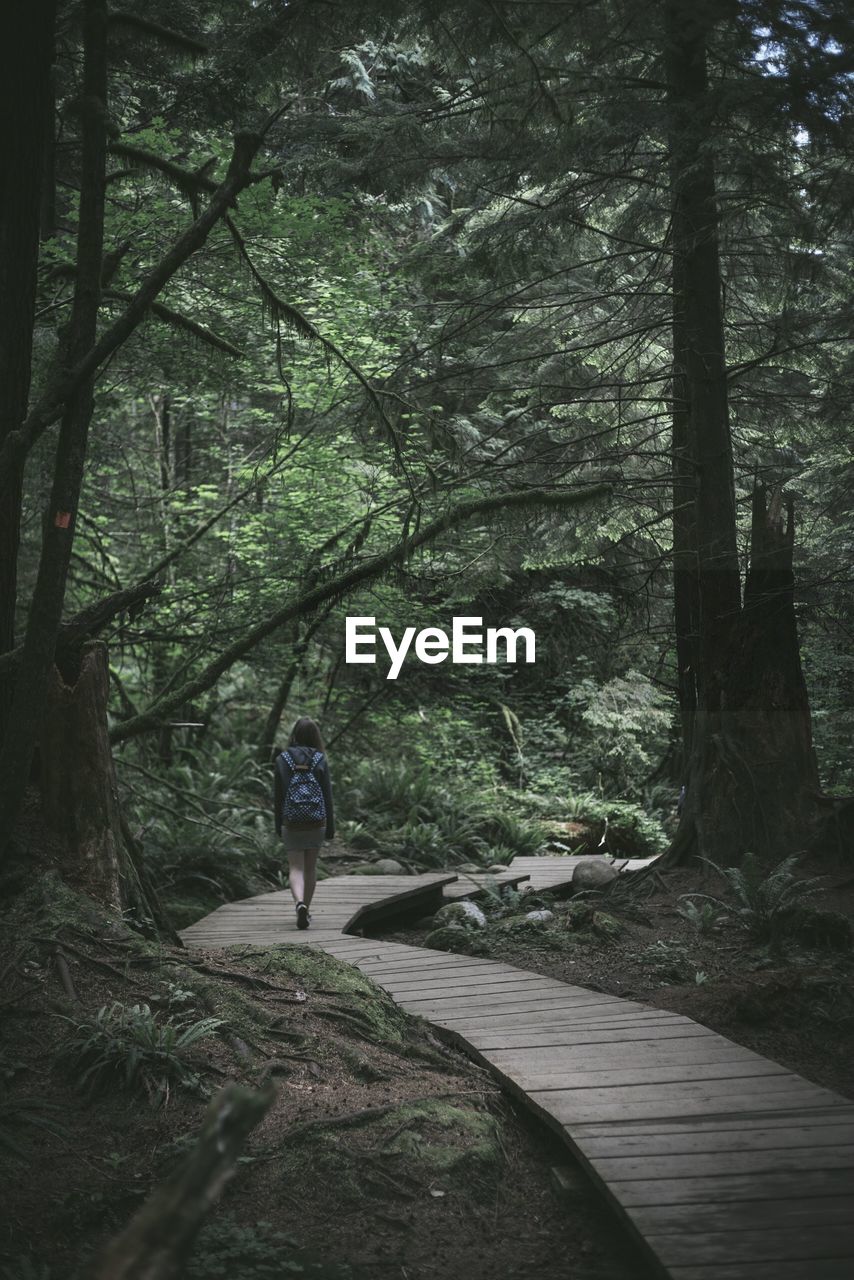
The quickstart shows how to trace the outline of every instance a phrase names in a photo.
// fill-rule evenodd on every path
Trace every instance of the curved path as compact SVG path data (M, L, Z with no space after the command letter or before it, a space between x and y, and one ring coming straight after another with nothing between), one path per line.
M313 905L314 926L302 934L295 929L289 892L274 892L227 905L181 932L187 945L209 949L240 943L267 946L285 943L317 947L361 969L412 1014L420 1015L490 1069L499 1080L561 1135L638 1239L660 1275L680 1280L852 1280L854 1269L854 1104L682 1016L561 982L499 962L359 937L357 932L401 912L428 915L446 896L461 896L461 884L454 875L332 877L320 883ZM568 881L566 858L516 859L506 878L548 888Z

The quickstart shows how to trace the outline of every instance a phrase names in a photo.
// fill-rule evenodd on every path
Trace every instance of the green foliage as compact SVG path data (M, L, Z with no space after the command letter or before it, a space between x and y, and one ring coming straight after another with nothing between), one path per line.
M706 899L701 904L695 899L695 895L682 895L676 907L678 914L692 925L699 934L708 934L720 928L728 919L726 909L716 902Z
M696 972L695 962L691 959L685 946L679 942L659 940L640 951L638 959L643 968L648 969L661 985L679 984L694 981Z
M486 953L487 947L485 940L481 937L481 931L476 932L459 924L452 924L443 926L428 933L424 940L424 946L429 949L473 955Z
M567 817L590 827L590 835L581 839L573 851L579 853L609 852L638 857L649 856L663 851L667 846L668 840L659 820L651 816L639 805L629 801L609 799L593 792L579 792L568 796L565 811ZM604 844L600 844L604 835Z
M295 1239L275 1230L269 1222L259 1221L252 1226L243 1226L227 1214L202 1227L185 1272L186 1280L278 1280L284 1277L311 1277L315 1280L356 1280L358 1272L348 1265L327 1263L307 1255L298 1245Z
M80 1020L60 1015L69 1027L60 1049L60 1055L76 1078L77 1087L91 1095L112 1086L131 1092L145 1091L151 1101L161 1104L167 1102L172 1084L197 1092L203 1092L201 1078L188 1059L188 1051L200 1041L214 1034L223 1023L220 1018L208 1017L195 1021L170 1017L159 1018L146 1003L127 1007L118 1001L100 1008L94 1018Z
M722 868L709 860L710 864L726 882L735 900L734 906L709 895L699 895L718 908L731 913L756 941L765 942L780 938L790 932L795 919L793 912L821 890L824 881L821 877L799 878L793 874L799 859L797 855L788 856L769 872L765 871L758 858L749 852L744 858L741 866Z
M395 858L416 869L443 867L468 859L485 866L497 860L507 861L514 856L535 854L543 845L540 826L515 814L509 809L510 800L502 792L482 794L465 781L458 770L394 761L363 760L353 765L342 788L341 806L353 825L346 828L347 837L358 847Z

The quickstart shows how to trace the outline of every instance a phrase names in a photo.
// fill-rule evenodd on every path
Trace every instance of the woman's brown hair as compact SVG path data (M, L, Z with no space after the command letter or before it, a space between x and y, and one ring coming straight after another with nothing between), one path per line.
M295 723L292 729L288 745L293 746L298 745L313 748L320 751L325 751L325 747L319 727L315 721L308 717L301 717Z

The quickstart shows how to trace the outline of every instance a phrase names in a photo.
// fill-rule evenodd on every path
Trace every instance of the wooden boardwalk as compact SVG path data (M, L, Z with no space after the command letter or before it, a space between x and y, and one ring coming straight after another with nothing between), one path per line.
M365 972L411 1014L419 1015L465 1049L562 1136L644 1248L659 1275L679 1280L852 1280L854 1272L854 1104L682 1016L560 982L504 963L354 936L354 932L404 910L422 916L438 906L453 875L334 877L318 885L310 931L297 933L288 892L273 893L224 906L181 933L188 946L217 949L231 943L317 946ZM537 888L566 881L570 858L542 858L521 867Z

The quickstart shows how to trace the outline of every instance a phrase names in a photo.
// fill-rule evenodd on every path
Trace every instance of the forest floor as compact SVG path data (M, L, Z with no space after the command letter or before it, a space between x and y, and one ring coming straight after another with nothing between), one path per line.
M644 1262L558 1139L503 1095L487 1073L411 1018L357 971L323 954L297 947L243 948L208 954L147 942L49 877L15 901L0 925L0 1028L0 1197L4 1210L0 1239L0 1276L5 1280L78 1280L91 1274L92 1261L181 1162L195 1142L211 1095L229 1080L256 1086L273 1077L278 1086L273 1104L247 1143L235 1175L199 1237L185 1272L187 1280L271 1280L284 1274L410 1280L532 1278L539 1280L648 1280ZM149 1053L152 1027L193 1025L213 1013L224 1023L184 1050ZM101 1064L99 1088L87 1092L83 1073ZM122 1082L133 1061L137 1074L130 1092Z
M805 946L803 940L782 934L773 945L755 940L738 922L735 911L721 915L712 927L698 928L679 912L686 893L725 895L718 884L681 869L621 877L605 890L571 897L550 893L510 895L505 906L488 897L478 899L488 917L487 928L450 936L450 948L494 958L566 982L678 1012L824 1086L854 1099L854 954L843 918L854 925L854 875L835 866L824 878L820 892L808 902L836 926L831 937L819 939L823 945ZM428 940L436 925L427 918L406 927L384 931L383 938L413 945L438 945ZM544 924L526 920L527 912L537 907L553 912L553 919ZM447 928L439 944L449 946Z

